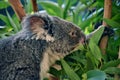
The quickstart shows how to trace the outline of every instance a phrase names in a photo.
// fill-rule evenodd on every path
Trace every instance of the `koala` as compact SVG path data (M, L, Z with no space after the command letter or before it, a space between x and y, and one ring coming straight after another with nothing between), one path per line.
M7 38L3 39L0 40L0 80L42 80L45 78L49 78L50 75L48 73L50 66L53 66L56 60L61 60L59 59L63 58L78 47L80 44L84 44L87 40L89 40L91 36L95 33L95 31L93 32L89 35L85 35L79 27L70 22L64 20L57 17L48 15L43 13L36 13L25 17L21 23L23 29L16 34Z
M84 44L86 37L85 35L79 27L75 25L70 22L64 20L57 17L52 16L45 14L35 13L35 14L28 16L25 17L21 24L22 26L22 30L16 34L7 38L3 39L0 40L0 80L42 80L47 77L49 77L49 74L47 73L49 70L50 66L52 66L55 62L57 60L66 56L67 55L77 47L81 44Z

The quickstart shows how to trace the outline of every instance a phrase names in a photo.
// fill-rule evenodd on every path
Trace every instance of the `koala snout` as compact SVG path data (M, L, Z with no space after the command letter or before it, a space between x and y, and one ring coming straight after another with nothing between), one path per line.
M85 38L81 38L79 41L80 44L85 44Z

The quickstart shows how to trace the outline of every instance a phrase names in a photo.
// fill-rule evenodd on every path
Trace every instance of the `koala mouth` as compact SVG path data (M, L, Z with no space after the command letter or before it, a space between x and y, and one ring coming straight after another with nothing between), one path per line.
M81 39L80 39L78 44L77 44L71 48L71 52L73 52L79 49L80 49L81 44L82 45L85 45L85 39L83 38Z

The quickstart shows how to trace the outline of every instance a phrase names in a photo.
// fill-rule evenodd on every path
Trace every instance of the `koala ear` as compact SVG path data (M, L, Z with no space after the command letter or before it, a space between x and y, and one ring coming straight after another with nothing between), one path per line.
M31 29L34 31L34 30L38 30L44 26L45 24L45 23L42 18L41 18L37 16L31 16L29 20Z
M37 39L42 39L48 41L54 41L54 39L49 33L48 35L49 25L49 19L46 18L48 17L45 17L41 16L43 17L37 16L31 16L29 19L29 24L30 30L31 30L33 34L36 34L33 36L32 37L33 40L34 38Z

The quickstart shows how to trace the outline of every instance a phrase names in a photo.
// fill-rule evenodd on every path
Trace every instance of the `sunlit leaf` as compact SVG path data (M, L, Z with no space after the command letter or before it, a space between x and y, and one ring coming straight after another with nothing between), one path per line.
M101 26L96 30L96 31L91 38L92 42L93 40L95 44L99 44L98 43L103 33L105 27Z
M0 19L5 22L6 25L10 25L10 23L7 16L0 14Z
M23 29L22 28L21 23L20 25L20 21L16 15L14 14L12 17L12 18L18 29L19 30Z
M46 1L40 1L39 4L50 14L56 16L62 17L63 13L63 10L57 5L59 4L54 3L56 2Z
M0 1L0 9L3 9L8 7L9 6L10 6L8 2L4 1Z
M16 24L14 22L12 18L8 12L9 11L6 11L8 18L11 24L15 31L16 32L18 32L19 31Z
M65 0L57 0L57 1L60 7L61 5L62 7L62 5L64 1Z

